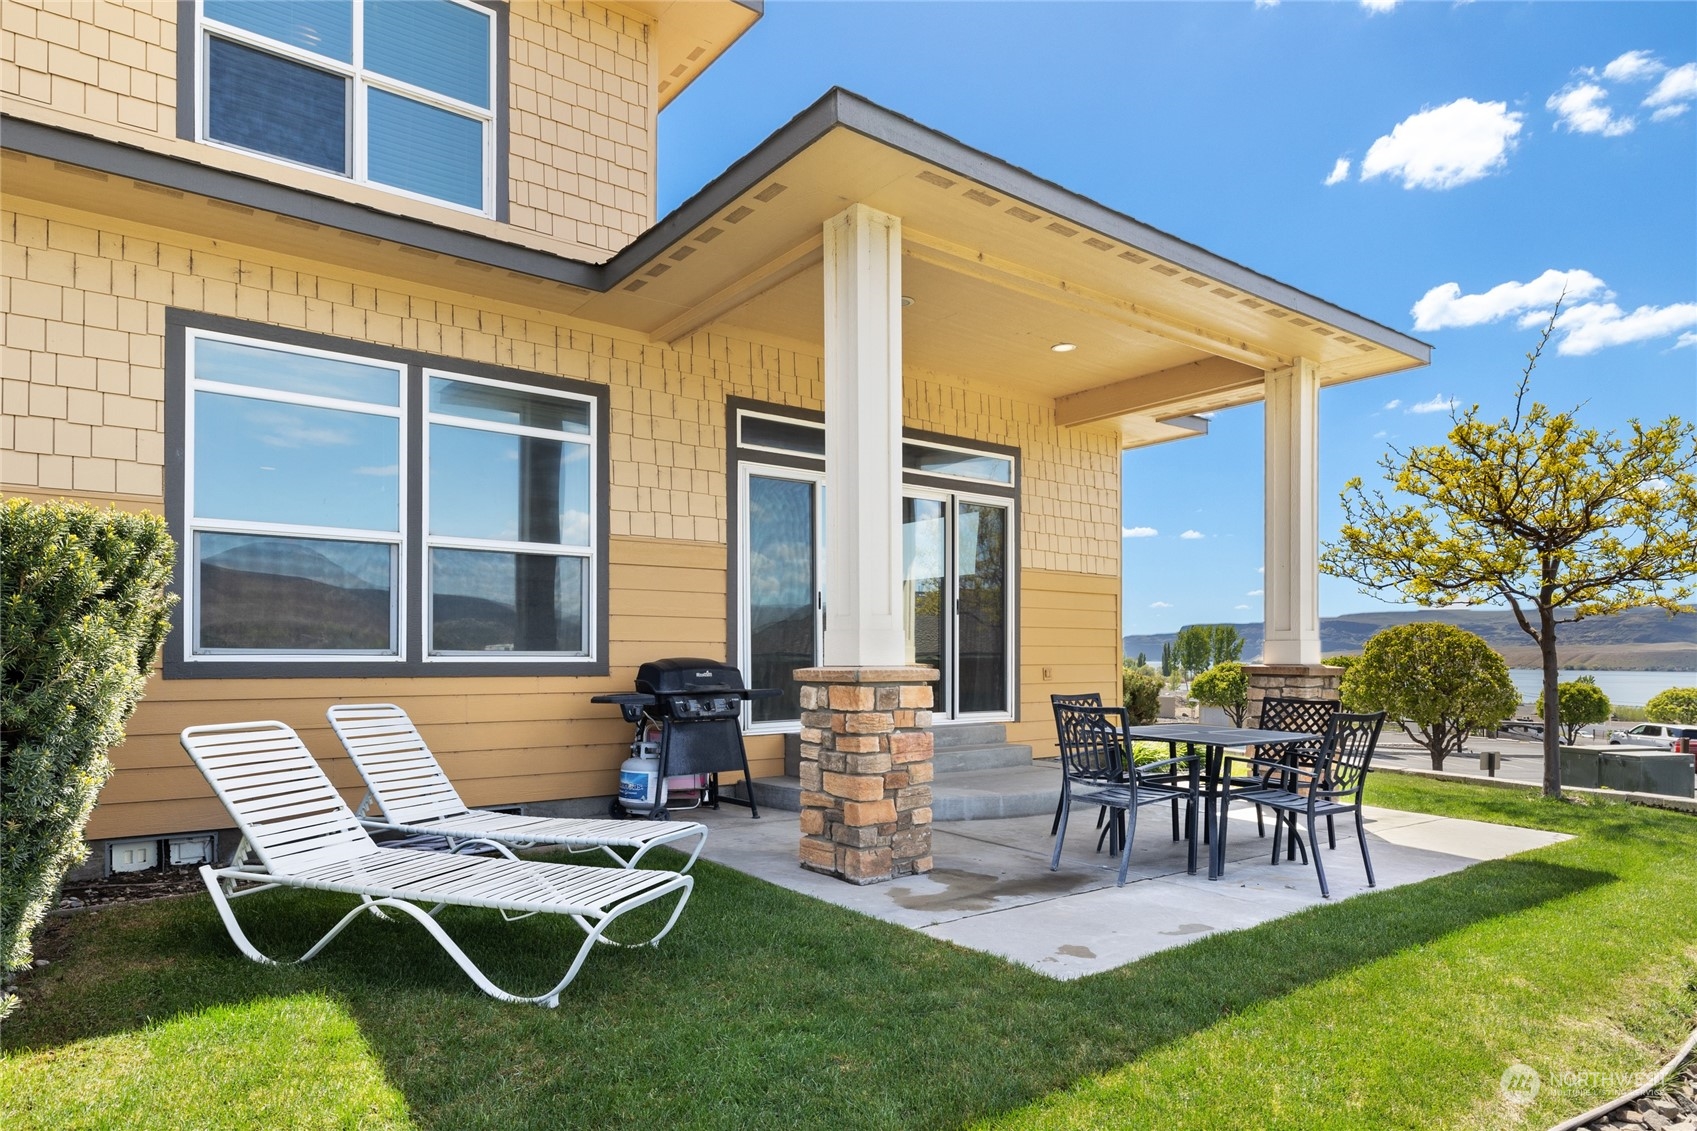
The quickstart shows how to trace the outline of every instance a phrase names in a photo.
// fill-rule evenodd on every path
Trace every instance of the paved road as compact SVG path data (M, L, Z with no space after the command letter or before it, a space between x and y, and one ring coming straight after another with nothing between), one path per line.
M1507 738L1488 739L1475 737L1467 741L1464 752L1446 757L1443 769L1447 772L1483 777L1490 776L1480 766L1479 753L1489 751L1497 752L1499 764L1496 777L1540 785L1543 780L1543 751L1541 742ZM1394 733L1387 731L1382 737L1374 756L1374 765L1432 769L1431 756L1425 749L1414 745L1399 731Z
M1543 782L1543 751L1541 741L1507 737L1489 739L1475 736L1467 741L1463 752L1445 758L1444 772L1483 777L1490 776L1480 765L1480 752L1493 751L1499 754L1497 778L1539 784ZM1401 730L1386 727L1374 757L1374 765L1401 766L1431 770L1430 753L1411 742ZM1606 743L1609 726L1581 730L1578 742L1582 745ZM1617 723L1613 729L1622 729Z

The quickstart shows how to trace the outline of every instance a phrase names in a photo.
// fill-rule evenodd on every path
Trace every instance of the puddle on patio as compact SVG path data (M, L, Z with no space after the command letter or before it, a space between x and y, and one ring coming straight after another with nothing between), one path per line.
M1077 889L1077 878L1062 872L1044 872L1039 875L1008 877L948 868L934 868L927 876L931 881L944 885L946 891L919 895L907 886L892 886L889 893L893 901L905 909L916 911L982 911L991 909L998 898L1015 898L1037 895L1061 896Z

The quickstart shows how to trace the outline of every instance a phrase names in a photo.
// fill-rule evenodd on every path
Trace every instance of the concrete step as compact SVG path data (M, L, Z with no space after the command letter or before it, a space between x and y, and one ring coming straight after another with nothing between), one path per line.
M953 773L933 781L933 818L937 821L961 821L1052 814L1059 802L1060 776L1057 763L1031 763L1023 765Z
M1023 765L953 772L932 782L934 821L970 820L1052 814L1058 804L1060 780L1056 762L1028 762ZM755 801L759 806L777 811L800 811L800 779L793 777L757 778L753 783ZM743 796L740 785L731 787L736 796Z
M935 749L933 761L935 772L939 775L970 771L1030 765L1032 758L1032 749L1029 745L1003 743L993 745L971 746L953 746Z
M752 780L755 802L758 807L789 812L799 812L801 808L800 801L801 788L799 778L794 776L778 776ZM726 792L731 796L745 799L747 795L745 783L739 782L727 787ZM689 819L687 815L673 817L683 820Z
M944 723L933 727L934 747L937 751L961 747L980 747L997 745L1006 741L1006 725L1002 723L976 723L954 724Z

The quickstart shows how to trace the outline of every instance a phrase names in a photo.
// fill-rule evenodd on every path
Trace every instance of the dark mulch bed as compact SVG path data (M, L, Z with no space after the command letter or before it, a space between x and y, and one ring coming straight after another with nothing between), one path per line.
M67 912L122 903L196 893L205 890L196 865L166 866L137 872L117 873L105 878L64 884L57 910Z

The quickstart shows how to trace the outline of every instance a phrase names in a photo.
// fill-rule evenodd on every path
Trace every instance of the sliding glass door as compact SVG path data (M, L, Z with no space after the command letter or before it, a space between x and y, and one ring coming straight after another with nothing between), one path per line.
M935 667L943 674L934 687L935 717L942 719L1010 714L1009 507L1004 503L941 492L926 495L910 494L903 499L903 601L904 625L911 662Z
M742 591L745 595L742 654L748 658L747 675L751 687L779 688L781 696L751 702L751 722L757 724L798 720L800 713L799 687L792 672L816 664L821 632L821 574L822 484L818 477L805 472L750 471L743 478L743 504Z

